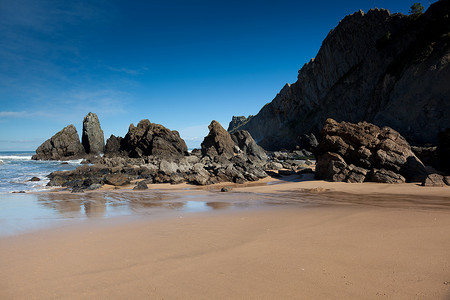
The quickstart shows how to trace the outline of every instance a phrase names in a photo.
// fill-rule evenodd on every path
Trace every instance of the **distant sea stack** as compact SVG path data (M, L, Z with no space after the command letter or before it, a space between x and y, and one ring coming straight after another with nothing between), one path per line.
M438 1L430 6L428 10L417 18L400 14L392 14L386 9L373 9L365 13L360 11L346 17L326 37L316 57L300 69L297 82L291 84L287 84L273 100L262 108L258 114L248 119L235 117L230 124L229 132L246 129L265 150L291 149L300 144L302 135L313 133L317 136L327 118L354 123L365 121L381 126L388 126L399 132L409 143L417 145L437 144L437 134L450 126L450 17L450 1Z
M84 149L80 141L79 136L76 129L74 125L69 125L57 133L38 147L36 151L36 154L32 156L32 160L61 160L78 159L84 157L86 154Z
M87 154L93 154L95 155L100 153L104 153L105 147L104 135L100 125L99 119L95 113L89 112L84 119L83 123L82 144Z

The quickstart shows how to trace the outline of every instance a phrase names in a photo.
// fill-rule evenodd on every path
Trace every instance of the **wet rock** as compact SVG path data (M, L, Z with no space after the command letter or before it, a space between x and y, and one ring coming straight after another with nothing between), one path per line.
M322 139L316 150L317 160L315 179L321 179L335 181L360 182L366 181L385 182L390 182L394 183L407 181L412 182L422 182L427 174L425 167L412 151L410 146L399 133L388 127L380 128L375 125L365 122L355 124L344 122L339 123L332 119L327 119L321 133ZM376 170L369 176L370 170Z
M37 182L35 181L40 181L41 179L37 177L33 177L28 181Z
M223 187L221 188L221 192L228 192L232 191L232 187L228 186Z
M89 112L85 117L83 121L82 143L86 153L91 154L97 155L95 154L105 153L105 146L104 135L100 125L99 119L95 113Z
M77 187L73 187L71 193L83 193L85 192L84 188L76 186Z
M135 187L134 186L133 190L147 190L148 188L147 184L143 181L139 181Z
M76 129L74 125L69 125L63 129L47 140L36 149L36 154L32 156L32 160L57 160L78 159L84 157L86 153L81 143Z
M47 186L53 187L57 186L61 186L67 181L65 177L56 175L57 176L52 177L48 183L47 182Z
M115 186L121 186L125 185L130 184L130 182L128 178L125 175L121 174L109 174L104 176L104 182L107 184Z
M102 184L100 184L94 183L96 184L92 184L87 187L87 190L96 190L102 187Z

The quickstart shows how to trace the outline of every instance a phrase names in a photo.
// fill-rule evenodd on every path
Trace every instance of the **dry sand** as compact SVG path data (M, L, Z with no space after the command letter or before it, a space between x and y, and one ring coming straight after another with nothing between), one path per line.
M412 184L397 185L332 183L316 181L253 185L234 189L236 197L241 193L276 193L280 200L301 201L305 191L318 196L309 198L311 203L317 200L320 205L306 206L279 205L251 210L224 210L194 214L173 215L162 219L115 219L111 221L88 222L75 226L59 228L0 239L0 299L266 299L450 299L450 188L425 188ZM183 193L182 187L165 186L157 188L178 189L178 193Z

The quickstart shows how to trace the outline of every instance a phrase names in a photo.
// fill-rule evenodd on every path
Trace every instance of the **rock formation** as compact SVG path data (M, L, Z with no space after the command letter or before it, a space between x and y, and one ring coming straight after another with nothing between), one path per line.
M120 150L126 152L129 157L139 158L140 157L152 155L164 157L182 156L187 152L187 148L186 144L177 131L172 131L161 125L152 123L146 119L141 121L140 121L136 127L132 123L130 126L127 134L121 142Z
M450 1L438 1L430 6L424 14L416 19L400 14L392 14L386 10L373 9L366 13L360 11L346 17L326 37L316 57L302 67L299 72L297 82L285 85L272 102L264 106L257 115L239 126L234 118L228 131L248 130L258 144L267 150L273 150L285 148L291 149L300 143L300 139L303 134L318 133L327 118L356 123L362 121L367 121L380 126L388 126L399 132L410 142L418 145L437 142L437 133L450 125L450 34Z
M95 113L89 112L85 117L83 121L82 143L87 154L93 154L95 155L100 153L104 153L105 147L104 135L100 125L99 119Z
M256 143L248 131L242 130L234 132L231 136L231 137L234 142L239 148L242 151L247 155L251 157L254 157L260 160L266 161L267 160L267 156L263 148L256 144Z
M208 127L209 133L204 139L201 145L202 152L203 156L216 157L214 156L222 155L226 158L230 158L234 156L236 143L232 141L230 134L216 121L214 119Z
M232 119L229 124L228 131L230 131L234 129L235 128L237 128L242 125L248 122L253 116L253 115L248 116L250 117L240 116L233 116Z
M105 155L115 156L120 155L120 151L121 143L123 139L122 137L117 137L113 135L111 135L109 139L108 137L105 147Z
M391 183L412 182L422 182L428 176L423 163L415 156L406 140L396 131L388 127L380 128L375 125L365 122L355 124L344 122L339 123L332 119L327 119L321 133L322 138L316 151L317 161L315 178L334 181L361 182L367 181Z
M69 125L57 133L52 137L39 146L36 151L36 154L32 156L32 160L61 160L78 159L84 157L86 153L80 141L79 136L76 129L74 125Z

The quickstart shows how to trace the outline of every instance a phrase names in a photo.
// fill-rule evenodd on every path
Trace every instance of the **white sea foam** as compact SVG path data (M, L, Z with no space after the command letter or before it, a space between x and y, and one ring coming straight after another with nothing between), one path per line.
M33 156L25 156L7 155L5 156L0 156L0 160L31 160L31 157Z

